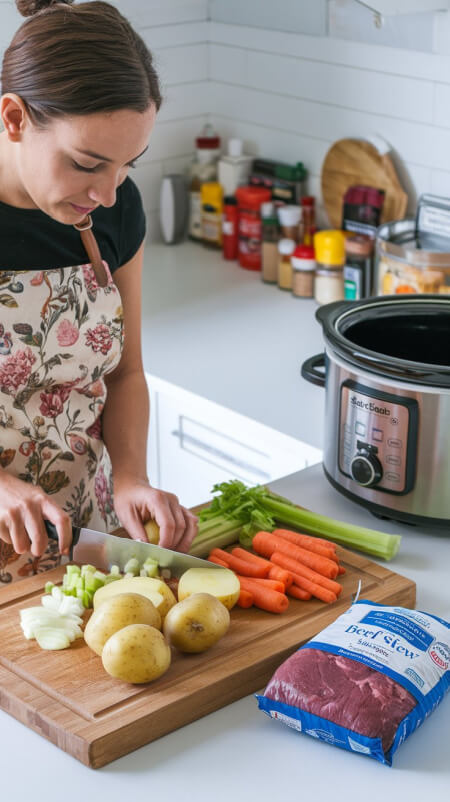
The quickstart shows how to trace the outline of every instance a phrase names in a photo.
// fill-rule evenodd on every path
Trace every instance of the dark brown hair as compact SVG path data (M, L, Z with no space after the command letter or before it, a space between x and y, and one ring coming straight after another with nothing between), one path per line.
M142 39L115 7L105 2L96 1L70 5L74 1L58 2L51 0L15 0L21 15L31 17L21 25L4 55L1 76L2 93L16 93L23 100L32 119L38 125L43 126L52 118L67 115L83 115L98 112L107 112L126 108L143 113L152 103L159 109L161 102L159 82L151 54Z

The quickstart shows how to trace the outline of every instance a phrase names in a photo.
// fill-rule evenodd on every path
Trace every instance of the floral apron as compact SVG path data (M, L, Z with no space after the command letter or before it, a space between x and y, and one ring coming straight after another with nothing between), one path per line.
M104 287L98 282L91 262L83 265L45 270L0 271L0 464L3 469L26 482L39 486L71 517L73 524L109 532L120 525L113 507L111 462L101 435L101 417L106 398L105 377L119 362L123 345L123 318L120 295L112 279L108 266L103 262ZM0 539L0 585L55 567L61 561L57 544L51 542L43 557L36 558L30 553L18 555L10 545Z

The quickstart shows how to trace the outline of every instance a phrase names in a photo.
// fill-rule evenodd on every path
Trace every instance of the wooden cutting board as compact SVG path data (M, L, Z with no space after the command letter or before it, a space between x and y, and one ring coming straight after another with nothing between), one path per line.
M381 223L404 218L406 213L408 197L400 183L389 153L382 154L369 141L354 139L342 139L332 145L325 158L322 168L321 184L323 201L332 227L338 229L342 228L342 217L343 197L350 186L363 185L385 190L385 196L381 219Z
M338 548L340 559L347 572L342 578L343 590L336 604L326 605L319 601L302 602L291 599L289 608L283 615L275 615L253 608L246 610L235 608L231 614L232 623L228 634L210 650L202 655L184 655L174 652L171 666L165 675L149 685L131 685L112 679L103 669L101 659L90 650L81 638L64 651L45 652L33 641L25 641L19 622L19 609L39 604L47 581L60 582L65 569L61 567L0 588L0 708L88 766L96 769L184 725L264 687L274 671L284 659L348 608L361 580L361 598L409 607L415 605L415 583L410 580L349 551Z

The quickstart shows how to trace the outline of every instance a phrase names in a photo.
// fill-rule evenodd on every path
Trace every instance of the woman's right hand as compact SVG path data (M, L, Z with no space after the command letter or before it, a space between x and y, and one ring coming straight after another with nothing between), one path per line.
M41 556L47 548L48 540L44 523L44 519L50 520L55 526L58 533L60 554L69 554L72 537L72 527L70 518L41 488L23 481L0 469L0 539L12 545L15 552L19 554L29 551L36 557Z

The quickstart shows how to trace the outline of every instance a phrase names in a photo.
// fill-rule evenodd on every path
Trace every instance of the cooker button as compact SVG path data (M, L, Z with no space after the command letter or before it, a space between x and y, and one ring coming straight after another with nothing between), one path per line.
M386 480L390 481L391 482L396 483L400 481L400 475L396 473L392 472L388 472L385 476Z
M355 426L355 430L356 434L364 436L366 433L366 424L360 421L356 421Z
M381 442L383 439L383 431L377 428L372 428L372 438L374 441Z
M386 458L386 462L391 465L394 465L399 466L401 463L401 459L399 456L393 455L387 455Z
M390 447L397 448L401 448L402 446L402 442L400 439L390 438L389 438L387 442Z
M351 475L357 483L363 486L372 486L378 483L382 477L382 467L378 458L370 454L366 455L356 455L353 459L351 465Z

